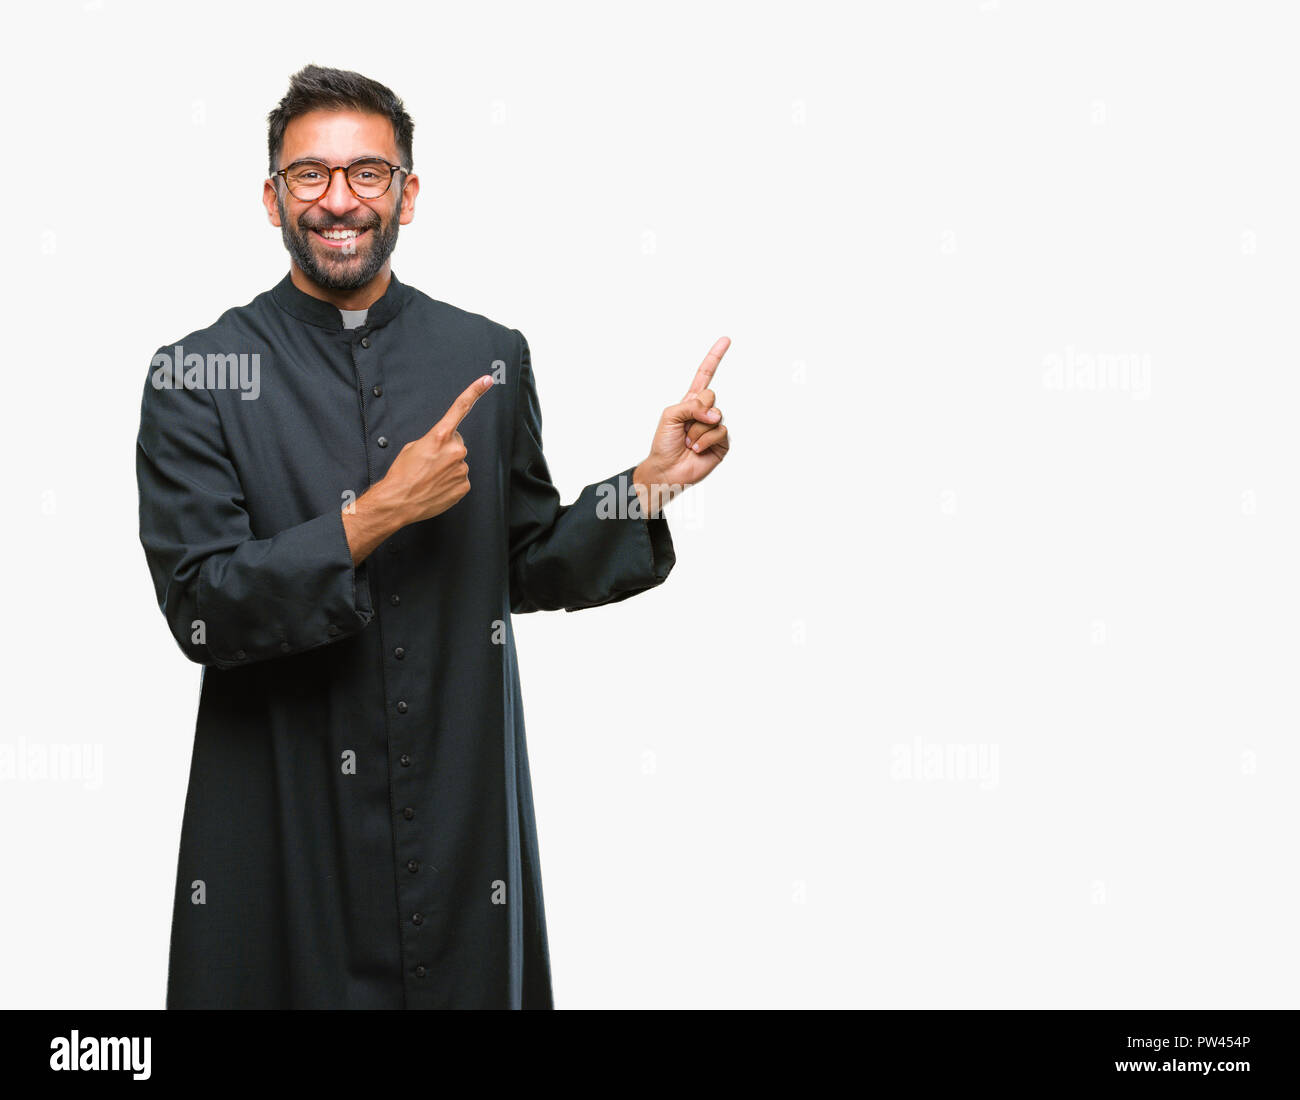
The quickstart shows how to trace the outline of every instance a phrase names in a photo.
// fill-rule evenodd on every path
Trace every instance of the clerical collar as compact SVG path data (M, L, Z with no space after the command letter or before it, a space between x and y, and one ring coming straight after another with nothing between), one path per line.
M293 283L291 274L287 273L271 292L272 299L284 310L304 322L329 330L344 331L345 327L342 312L332 304L304 292ZM383 295L369 306L365 322L368 328L374 329L388 322L401 308L409 298L410 288L400 282L395 273L390 271L389 283Z

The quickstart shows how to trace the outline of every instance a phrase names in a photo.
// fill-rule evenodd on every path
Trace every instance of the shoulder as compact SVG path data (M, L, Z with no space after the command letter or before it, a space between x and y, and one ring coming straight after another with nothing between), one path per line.
M526 342L519 330L487 316L435 298L406 283L409 296L402 310L404 314L409 311L414 319L436 325L439 331L459 337L488 342L517 351Z
M509 386L515 416L521 409L536 407L535 379L528 342L522 331L482 314L434 298L405 283L410 295L402 307L402 315L408 314L427 345L440 347L450 352L457 361L476 364L475 369L491 373L497 385L516 381L520 384Z
M164 431L178 430L182 424L202 424L211 431L217 423L215 404L209 390L219 374L227 385L236 385L240 370L249 373L241 360L249 360L260 343L259 335L265 332L267 311L276 309L269 290L264 291L243 305L228 308L209 324L193 330L157 347L150 358L144 380L141 402L141 441Z
M192 330L158 348L156 353L173 354L176 348L188 348L193 351L224 350L235 346L239 337L249 337L265 328L260 319L276 308L269 290L260 293L243 305L228 308L208 325Z

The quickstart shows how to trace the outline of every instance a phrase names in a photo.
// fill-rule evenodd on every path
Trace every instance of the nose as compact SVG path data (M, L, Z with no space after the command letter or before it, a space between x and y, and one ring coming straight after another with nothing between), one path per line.
M318 201L318 205L337 217L341 217L362 205L352 192L347 181L345 169L340 166L331 172L329 185L324 196Z

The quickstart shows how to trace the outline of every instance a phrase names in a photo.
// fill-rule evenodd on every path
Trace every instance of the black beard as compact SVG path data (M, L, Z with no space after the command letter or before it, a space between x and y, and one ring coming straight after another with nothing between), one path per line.
M340 253L348 257L347 262L322 264L317 258L310 239L311 229L293 227L281 199L277 196L277 204L281 221L282 239L287 250L297 265L312 282L326 289L337 291L352 291L365 286L377 275L395 249L399 227L399 220L396 211L386 226L382 219L375 226L368 226L372 239L365 250L352 254Z

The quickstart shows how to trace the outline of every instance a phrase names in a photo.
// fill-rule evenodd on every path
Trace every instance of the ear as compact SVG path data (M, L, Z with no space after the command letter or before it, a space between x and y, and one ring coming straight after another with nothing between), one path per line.
M275 185L269 177L264 183L263 201L265 206L270 224L277 227L281 227L281 222L277 200L277 194Z
M399 224L404 225L408 224L413 220L415 203L419 188L419 179L417 175L412 174L406 177L401 196L399 218Z

